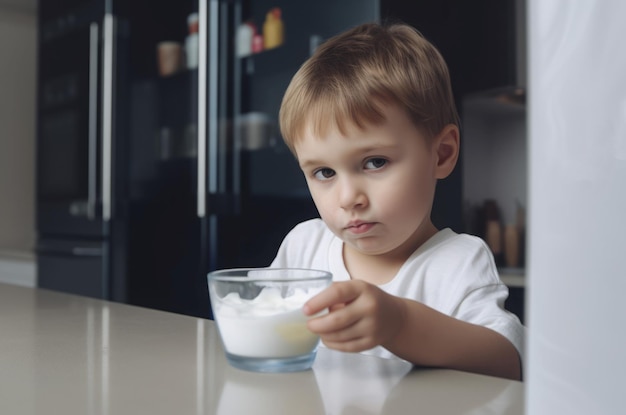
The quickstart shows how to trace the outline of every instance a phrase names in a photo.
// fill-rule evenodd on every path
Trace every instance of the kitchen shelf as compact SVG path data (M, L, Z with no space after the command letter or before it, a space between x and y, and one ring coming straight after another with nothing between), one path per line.
M508 287L513 288L525 288L526 284L526 277L524 268L499 268L498 271L501 279Z

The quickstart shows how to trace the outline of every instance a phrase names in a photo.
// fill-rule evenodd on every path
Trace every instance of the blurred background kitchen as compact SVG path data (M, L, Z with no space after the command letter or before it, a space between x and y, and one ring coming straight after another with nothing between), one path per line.
M327 38L361 22L400 19L415 26L440 49L449 64L462 124L462 158L454 174L439 185L434 210L435 224L484 237L493 252L512 294L507 306L524 320L526 189L526 22L524 0L474 1L324 0L312 3L281 0L180 1L174 2L95 0L0 0L0 195L0 281L52 289L202 317L210 317L205 277L209 269L269 265L283 236L298 222L317 215L294 159L282 143L277 127L277 114L283 92L299 65Z

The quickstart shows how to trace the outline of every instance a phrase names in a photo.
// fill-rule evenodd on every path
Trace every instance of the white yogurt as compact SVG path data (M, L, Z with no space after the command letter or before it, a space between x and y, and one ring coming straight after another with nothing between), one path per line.
M283 298L280 293L279 289L269 288L264 288L258 296L251 300L241 299L237 293L231 293L222 298L214 306L215 315L225 348L229 353L240 356L263 358L281 358L305 355L314 350L319 341L319 337L311 332L306 327L307 316L303 314L301 309L304 303L317 292L297 290L290 296Z

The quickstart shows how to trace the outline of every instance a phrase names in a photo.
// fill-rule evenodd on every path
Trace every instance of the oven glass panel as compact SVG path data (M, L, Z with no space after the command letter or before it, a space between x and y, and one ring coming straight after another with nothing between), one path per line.
M86 24L65 35L44 43L41 54L40 69L39 125L38 150L38 197L42 203L67 203L69 213L69 206L76 201L86 201L89 193L89 175L96 171L97 166L90 166L90 163L97 163L96 153L99 142L96 136L90 138L89 133L90 97L90 76L98 77L98 67L90 68L90 26ZM97 122L97 118L92 118L92 122ZM90 100L92 104L98 100ZM91 93L98 94L93 89Z

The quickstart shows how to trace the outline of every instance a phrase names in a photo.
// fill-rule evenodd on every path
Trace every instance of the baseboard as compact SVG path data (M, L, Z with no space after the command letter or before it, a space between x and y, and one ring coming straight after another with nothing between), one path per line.
M36 274L36 260L32 254L28 254L9 252L11 253L0 252L0 283L7 283L27 287L37 287Z

